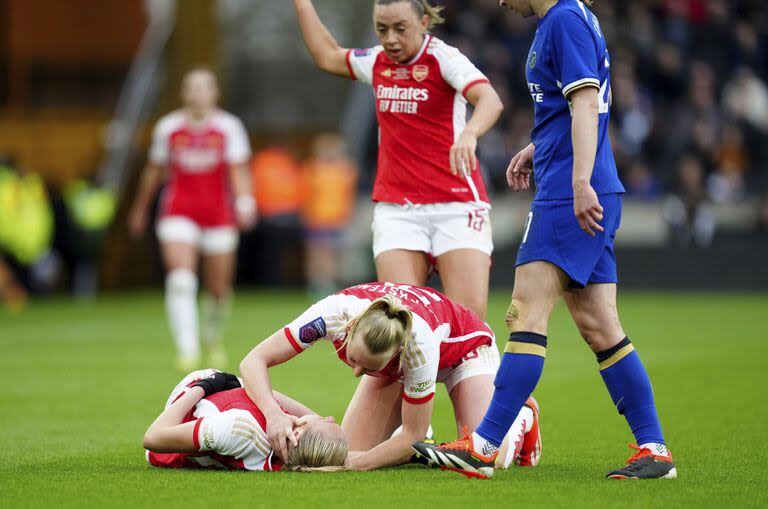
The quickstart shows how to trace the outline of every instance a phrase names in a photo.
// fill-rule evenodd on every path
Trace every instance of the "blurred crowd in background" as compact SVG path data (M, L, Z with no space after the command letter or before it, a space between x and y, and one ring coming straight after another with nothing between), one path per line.
M735 203L749 199L757 201L760 212L756 217L755 228L768 230L768 44L768 10L764 1L688 0L597 0L592 7L600 20L612 58L612 143L629 198L646 201L665 201L665 218L680 230L679 241L708 245L714 233L714 216L709 205ZM536 24L516 16L500 16L497 0L445 0L447 23L437 34L460 48L488 74L508 108L496 129L481 140L480 148L490 179L498 191L504 188L504 174L510 155L529 142L532 123L530 98L523 84L524 66Z
M357 194L358 172L356 163L347 155L344 141L338 134L324 133L315 137L305 150L289 139L257 151L251 162L252 192L258 203L258 226L242 234L238 280L245 283L275 286L306 286L311 295L326 295L338 286L337 276L344 231L354 213ZM29 294L46 295L66 285L76 297L92 298L98 290L98 263L116 211L116 197L88 181L74 180L61 191L45 183L38 173L30 172L6 159L0 161L0 298L12 309L22 309Z
M28 170L11 159L0 155L0 298L12 309L20 309L25 305L28 294L43 295L49 294L65 283L74 294L86 297L94 295L98 288L98 267L103 244L115 214L116 202L113 195L88 181L77 179L70 182L61 190L47 184L39 174Z
M103 150L103 129L115 107L146 24L144 8L129 0L107 7L93 0L77 0L75 7L60 14L67 22L39 17L42 9L20 0L0 4L13 18L11 43L0 45L0 69L8 69L8 84L0 82L0 298L20 307L29 292L44 294L63 286L84 297L95 294L100 271L112 288L138 286L160 276L136 261L149 249L128 242L123 217L136 178L123 189L106 190L92 177ZM629 200L661 211L669 233L667 245L711 246L723 216L734 218L742 234L764 236L768 231L768 14L764 0L596 0L593 6L608 41L612 62L612 142ZM374 111L354 99L371 93L314 70L298 35L290 1L267 5L261 0L194 1L179 3L177 24L187 27L173 39L178 54L165 54L165 65L178 75L193 48L217 64L224 82L224 107L244 119L257 148L252 163L253 192L259 207L260 225L241 239L238 282L252 284L308 286L313 295L326 293L335 288L349 224L367 201L375 165L375 128L366 147L358 140L350 147L336 131L343 128L350 110ZM529 142L533 110L524 80L524 68L536 21L501 12L497 0L441 0L447 21L435 34L460 49L488 75L507 107L498 125L481 139L479 152L494 199L528 201L530 196L509 197L504 176L510 157ZM368 1L316 0L321 14L344 46L363 47L374 43ZM137 175L144 161L152 122L140 127L130 174ZM152 118L178 106L176 82L159 76L165 90ZM78 17L88 15L91 26L107 33L79 38ZM193 4L207 8L212 20L201 29L199 12L184 11ZM38 26L50 41L29 39L25 26ZM117 7L122 21L116 25L93 23L97 18L114 20ZM357 247L369 262L369 246ZM61 108L80 108L66 117ZM201 40L210 31L215 44ZM13 111L31 111L17 118Z
M344 232L354 214L357 194L358 170L356 163L348 156L344 141L339 135L327 133L313 138L304 158L300 158L301 150L289 139L259 151L254 155L251 165L251 183L258 206L259 221L256 230L245 234L241 241L238 281L274 286L283 285L299 286L305 283L310 293L318 298L336 290L338 284L337 277Z

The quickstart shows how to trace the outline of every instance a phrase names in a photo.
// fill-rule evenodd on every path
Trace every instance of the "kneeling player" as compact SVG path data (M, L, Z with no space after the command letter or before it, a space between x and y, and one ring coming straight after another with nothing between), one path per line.
M293 433L298 444L289 454L286 463L274 455L265 432L266 424L263 414L247 395L237 376L212 370L203 370L191 373L180 382L173 391L164 410L151 425L145 434L143 445L147 450L147 460L152 466L168 468L211 468L235 470L266 471L313 469L343 466L347 456L347 441L343 431L331 418L322 418L303 405L282 394L275 392L274 396L293 423Z
M278 455L286 459L295 444L290 421L280 409L281 403L275 399L269 384L269 368L286 362L318 343L330 343L339 357L361 380L345 414L342 425L352 451L345 467L354 470L370 470L403 464L413 460L411 442L425 438L431 422L437 383L444 383L451 400L458 430L474 430L488 407L494 388L494 378L500 362L493 331L475 314L432 289L400 284L375 282L351 287L319 301L291 323L256 346L241 363L240 368L248 393L264 412L269 440ZM538 404L531 398L507 428L504 444L496 458L498 467L506 467L513 463L535 466L540 459L541 441L538 423ZM442 465L450 469L466 468L461 463ZM401 433L392 434L402 424ZM474 473L483 476L482 470Z

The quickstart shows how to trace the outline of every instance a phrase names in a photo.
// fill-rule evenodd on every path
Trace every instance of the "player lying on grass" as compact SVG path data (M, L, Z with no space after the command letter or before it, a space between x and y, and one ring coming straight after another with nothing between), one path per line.
M347 469L368 470L407 463L413 456L411 442L425 438L432 418L436 382L444 383L452 401L458 430L475 429L488 407L493 391L493 380L499 364L499 356L491 329L471 311L452 302L445 296L431 289L392 283L370 283L349 288L316 303L290 324L261 343L249 353L240 366L247 392L264 413L269 440L276 453L285 458L290 458L298 442L293 432L294 420L281 409L282 404L271 389L268 368L285 363L322 339L332 342L341 360L353 369L355 376L362 378L341 424L352 452L346 463ZM510 427L498 458L497 466L506 467L514 461L521 465L534 465L538 463L541 448L537 403L531 397ZM393 437L393 431L402 425L402 431Z
M265 431L266 425L264 415L248 396L236 376L209 369L192 372L175 387L163 411L145 433L143 445L147 450L147 460L152 466L168 468L209 468L260 471L323 469L343 466L347 455L347 441L341 428L330 418L322 418L303 405L276 391L272 395L290 421L291 435L298 445L289 451L285 462L274 456Z

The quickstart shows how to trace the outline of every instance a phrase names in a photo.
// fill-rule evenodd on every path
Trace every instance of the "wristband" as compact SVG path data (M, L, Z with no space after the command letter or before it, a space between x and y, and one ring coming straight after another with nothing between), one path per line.
M196 382L192 387L201 387L204 391L204 397L207 397L217 392L217 388L216 388L212 379L208 378Z
M256 209L256 202L253 196L249 195L242 195L238 196L235 202L235 207L238 213L245 215L251 215L255 213Z

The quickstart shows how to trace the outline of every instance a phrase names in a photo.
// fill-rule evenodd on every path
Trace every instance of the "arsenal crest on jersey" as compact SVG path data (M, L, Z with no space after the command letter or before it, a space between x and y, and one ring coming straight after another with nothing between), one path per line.
M418 82L423 82L427 78L429 74L429 70L428 66L424 65L417 65L413 67L412 74L413 78Z

